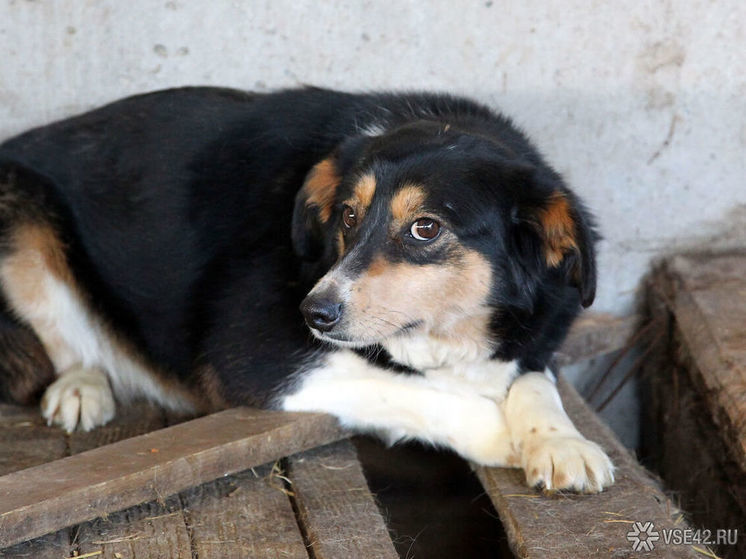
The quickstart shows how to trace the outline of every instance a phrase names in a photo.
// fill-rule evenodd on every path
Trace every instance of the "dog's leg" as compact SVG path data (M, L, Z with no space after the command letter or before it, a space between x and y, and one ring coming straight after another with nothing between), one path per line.
M0 268L0 277L5 297L15 313L33 328L53 365L58 378L47 389L42 402L42 413L49 423L59 424L68 431L74 430L78 424L86 430L105 423L113 417L115 406L111 388L106 375L96 364L101 351L99 330L76 291L59 241L50 228L42 226L23 226L15 230L13 251L3 258Z
M5 299L15 316L31 327L41 343L59 378L47 388L42 407L42 413L49 423L59 424L70 432L78 426L87 430L106 423L114 416L114 401L112 389L125 400L133 396L142 395L171 409L190 411L193 403L182 390L167 384L128 346L115 337L88 304L67 263L64 246L50 226L38 224L20 224L12 231L8 241L9 249L0 262L0 281Z
M504 412L514 445L520 453L521 461L529 485L541 485L548 490L565 489L586 492L598 492L614 482L614 467L605 453L597 444L586 439L575 427L563 408L553 377L550 372L544 373L533 372L525 374L516 379L511 386L504 404Z
M280 408L290 411L320 411L336 415L344 426L364 431L375 432L393 441L404 439L415 439L452 448L466 458L485 465L512 465L515 459L503 414L494 400L479 394L476 390L455 392L444 390L423 376L399 374L377 368L350 351L339 351L326 357L324 363L302 375L297 389L280 400Z

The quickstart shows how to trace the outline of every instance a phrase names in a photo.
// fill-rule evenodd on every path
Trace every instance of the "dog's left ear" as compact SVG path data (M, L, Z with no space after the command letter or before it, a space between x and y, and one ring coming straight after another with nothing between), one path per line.
M316 260L322 256L324 248L324 228L331 218L334 205L335 194L341 180L335 155L331 155L315 164L307 174L303 186L296 195L292 226L292 241L295 252L304 260Z
M544 243L544 256L548 267L564 269L570 284L578 288L582 306L589 307L595 298L596 282L596 270L594 245L595 235L587 212L579 201L569 194L557 190L552 193L544 206L539 209L538 222Z
M578 289L581 303L584 307L589 307L595 298L596 284L596 268L594 243L597 237L590 215L579 200L571 193L558 188L550 191L548 195L535 198L528 204L524 203L518 207L515 216L521 223L530 227L538 238L538 258L545 267L562 270L568 283Z

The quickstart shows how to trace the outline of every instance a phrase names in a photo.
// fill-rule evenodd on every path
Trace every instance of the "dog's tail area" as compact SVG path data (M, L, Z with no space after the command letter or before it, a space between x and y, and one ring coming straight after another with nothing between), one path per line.
M45 389L55 378L54 368L42 344L31 328L18 321L13 315L5 302L4 297L0 296L0 402L15 403L27 405L37 402Z

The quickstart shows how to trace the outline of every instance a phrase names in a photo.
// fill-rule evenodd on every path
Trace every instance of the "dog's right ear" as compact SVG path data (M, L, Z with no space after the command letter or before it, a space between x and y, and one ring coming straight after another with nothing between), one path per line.
M324 247L324 228L332 217L336 192L341 180L338 164L335 155L330 155L313 166L306 176L304 183L296 196L292 225L292 241L295 252L304 260L316 260L323 255Z

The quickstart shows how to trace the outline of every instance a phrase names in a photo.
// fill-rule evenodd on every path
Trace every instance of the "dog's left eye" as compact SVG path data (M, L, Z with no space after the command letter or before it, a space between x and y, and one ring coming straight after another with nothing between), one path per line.
M345 228L350 229L356 226L357 222L357 217L355 212L353 208L345 204L342 211L342 220Z
M440 232L440 224L435 220L428 218L420 218L411 225L410 232L415 239L422 241L428 241L436 238Z

